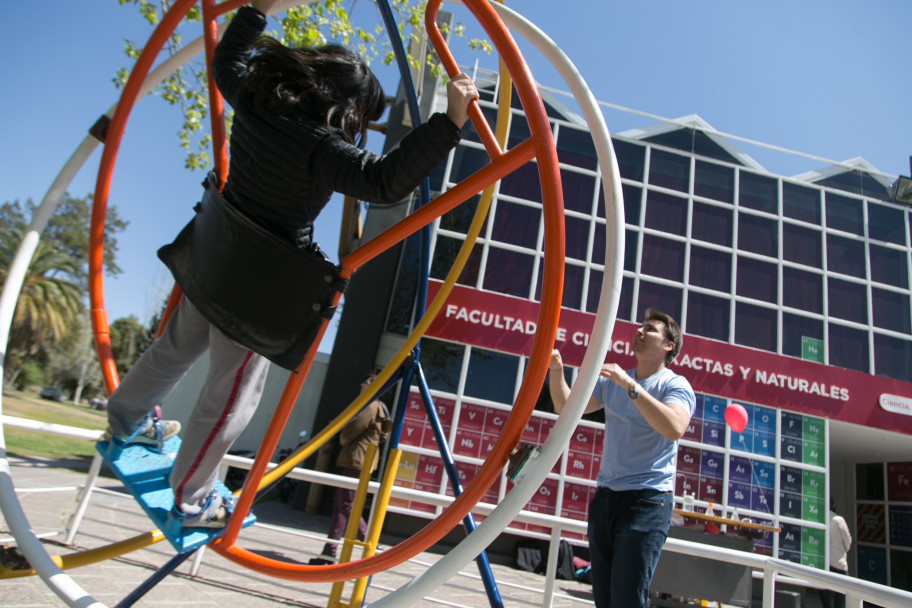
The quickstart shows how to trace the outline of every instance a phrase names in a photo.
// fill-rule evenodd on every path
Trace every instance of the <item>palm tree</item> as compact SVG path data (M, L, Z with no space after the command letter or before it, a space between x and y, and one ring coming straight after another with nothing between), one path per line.
M41 241L36 248L19 296L13 318L7 352L10 361L16 369L23 363L23 358L35 355L46 344L59 342L68 335L70 325L77 319L83 308L82 299L82 289L69 278L78 270L78 262L69 255L54 249L52 244ZM9 242L0 247L0 279L5 281L12 257Z

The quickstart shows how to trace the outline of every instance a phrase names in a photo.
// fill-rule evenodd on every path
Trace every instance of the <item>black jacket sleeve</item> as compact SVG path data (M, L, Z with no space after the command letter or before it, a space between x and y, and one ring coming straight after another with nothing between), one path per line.
M266 16L249 6L242 6L227 27L223 37L215 49L211 65L213 76L220 93L231 106L237 106L239 93L246 75L248 63L253 53L253 47L266 25Z
M326 188L372 203L390 204L404 199L444 160L448 152L460 142L460 130L445 114L436 113L425 123L416 128L403 138L398 147L386 155L379 156L351 145L332 133L328 133L317 146L312 157L312 173Z

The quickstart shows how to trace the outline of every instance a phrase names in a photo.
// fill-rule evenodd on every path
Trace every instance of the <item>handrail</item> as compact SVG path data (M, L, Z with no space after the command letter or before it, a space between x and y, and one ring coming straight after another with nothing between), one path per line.
M775 580L776 574L794 578L794 583L829 589L847 596L847 607L861 608L863 600L875 603L885 608L906 608L912 605L912 593L860 579L845 576L767 556L668 537L662 550L746 566L763 572L765 580ZM577 533L586 533L586 522L522 510L516 517L515 521ZM63 425L36 425L25 419L3 415L3 425L8 426L84 439L87 430ZM355 479L307 469L295 468L287 474L289 478L327 485L352 488L358 483ZM391 497L422 502L435 506L448 506L455 498L394 485ZM227 455L221 464L248 469L254 461L248 458ZM487 515L495 509L496 505L480 502L472 509L475 514ZM770 593L764 593L763 608L773 608L774 586ZM379 483L370 481L368 492L378 491ZM543 606L551 606L550 598L543 599Z
M781 528L764 524L761 524L746 520L739 520L723 517L716 516L675 508L672 513L686 517L708 522L742 528L776 533L781 532Z

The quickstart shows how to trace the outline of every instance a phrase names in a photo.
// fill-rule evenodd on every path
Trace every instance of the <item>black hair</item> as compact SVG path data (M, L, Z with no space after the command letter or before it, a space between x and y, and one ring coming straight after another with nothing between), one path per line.
M324 121L326 125L341 130L345 139L351 144L363 146L369 122L379 120L385 108L386 100L381 85L366 64L350 50L334 44L315 47L289 48L272 38L263 36L256 43L256 53L249 62L246 86L252 93L257 106L279 116L285 116L302 109L315 118Z
M673 343L673 349L666 354L665 360L666 366L671 364L681 349L683 342L683 338L681 330L677 322L671 316L652 308L648 308L645 313L645 320L652 320L662 322L665 327L665 339Z

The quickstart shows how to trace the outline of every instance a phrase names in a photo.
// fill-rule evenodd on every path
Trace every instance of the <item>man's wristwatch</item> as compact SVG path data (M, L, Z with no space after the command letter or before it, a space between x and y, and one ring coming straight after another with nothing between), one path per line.
M638 384L635 383L632 388L629 389L628 393L628 397L633 400L637 399L640 395L639 388Z

